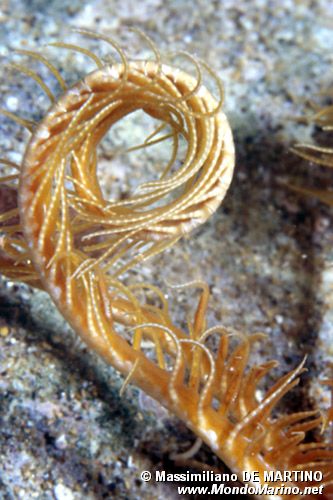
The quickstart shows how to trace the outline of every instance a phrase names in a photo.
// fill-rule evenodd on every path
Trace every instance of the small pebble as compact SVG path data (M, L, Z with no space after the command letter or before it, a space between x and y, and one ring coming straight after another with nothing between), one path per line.
M6 104L9 111L13 112L17 111L19 103L19 101L17 97L13 96L9 96L6 100Z
M62 484L57 484L54 488L54 493L56 500L74 500L74 495L72 491L68 488Z

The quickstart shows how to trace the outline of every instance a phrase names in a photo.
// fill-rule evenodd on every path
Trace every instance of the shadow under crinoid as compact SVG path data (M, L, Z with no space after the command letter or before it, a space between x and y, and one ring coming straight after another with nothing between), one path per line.
M112 493L124 494L126 481L135 481L136 473L132 465L122 468L134 451L136 442L144 432L147 421L135 405L136 391L129 389L130 394L120 397L119 390L122 384L122 378L82 344L57 312L46 294L42 292L30 292L28 286L1 281L0 292L0 313L2 326L0 339L2 356L0 385L1 401L0 419L1 423L0 440L2 477L4 486L2 492L11 491L11 478L16 477L17 482L24 480L25 475L34 476L36 481L42 473L46 495L51 494L53 481L59 477L69 489L83 493L94 493L96 498L107 498Z
M331 241L330 226L330 209L314 198L295 192L291 187L296 186L305 188L315 186L324 190L328 188L330 174L327 170L308 164L291 152L289 143L273 142L277 130L255 130L251 135L236 141L238 158L235 178L225 203L221 208L217 225L225 233L225 223L233 234L231 243L224 249L221 236L221 255L228 251L229 259L237 263L231 275L236 287L234 312L236 320L233 325L244 331L263 331L269 337L261 345L258 360L265 356L276 359L280 362L280 370L273 372L274 378L268 377L267 382L271 383L277 376L296 366L304 356L308 356L306 364L308 371L302 375L300 385L284 398L281 407L288 412L308 409L311 404L304 388L308 380L315 379L322 367L315 364L315 355L318 348L318 333L322 322L323 308L320 284L327 257L327 243ZM223 274L227 272L225 263L222 258L221 268Z

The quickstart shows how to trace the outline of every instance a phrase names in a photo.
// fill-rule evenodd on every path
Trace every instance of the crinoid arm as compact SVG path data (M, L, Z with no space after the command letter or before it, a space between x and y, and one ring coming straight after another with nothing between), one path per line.
M223 87L208 65L186 55L194 64L196 76L192 76L174 65L165 63L152 43L153 60L129 60L119 45L109 37L81 29L80 34L107 42L119 61L109 64L72 44L58 43L59 48L82 52L96 63L97 69L68 89L56 68L43 57L27 51L22 55L33 58L52 72L64 92L58 99L35 72L17 64L15 68L35 80L53 103L39 124L32 124L17 117L17 122L31 130L32 134L19 171L19 179L3 176L2 185L13 182L18 202L1 215L2 250L1 271L11 278L23 279L46 290L64 316L86 343L125 376L124 389L128 383L134 383L177 415L241 478L243 470L260 472L261 484L268 486L264 471L312 467L313 462L322 472L329 492L333 475L327 464L333 452L325 443L304 443L305 433L321 424L321 419L314 413L301 413L279 418L273 414L279 400L297 384L303 368L303 363L282 378L258 401L257 386L276 362L248 367L249 356L255 342L264 340L261 335L248 336L220 326L206 329L206 317L209 295L209 285L199 281L191 283L202 292L193 320L189 320L187 331L175 326L166 299L156 286L143 284L128 286L122 278L125 271L166 249L207 219L220 205L231 182L234 165L234 145L228 121L222 110ZM158 179L145 183L126 199L110 200L104 196L97 173L97 148L105 135L117 123L138 109L158 123L143 143L131 148L137 150L168 139L172 144L170 158ZM137 296L139 288L156 293L158 305L141 302ZM204 72L214 79L220 95L216 99L203 84ZM186 142L184 157L176 163L180 139ZM215 338L216 349L209 348L211 338ZM264 493L261 498L272 498L272 494Z
M321 165L329 167L333 167L333 146L320 146L316 144L299 143L294 145L292 151L299 155L301 157L315 164ZM317 113L310 117L308 121L325 131L329 131L333 130L333 106L332 105L321 108Z

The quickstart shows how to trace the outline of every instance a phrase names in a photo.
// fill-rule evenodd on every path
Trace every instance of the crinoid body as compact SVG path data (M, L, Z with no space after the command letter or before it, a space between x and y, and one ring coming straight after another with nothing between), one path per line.
M28 282L47 291L59 309L86 343L126 376L126 382L134 383L177 415L222 458L226 464L242 478L243 471L257 471L264 488L259 496L269 498L298 497L294 490L271 490L264 471L305 470L321 470L326 492L330 492L333 475L331 464L332 451L325 442L304 442L306 432L319 426L323 419L315 412L305 412L279 417L272 416L273 409L284 394L297 384L303 364L278 380L260 402L255 393L259 382L276 365L274 361L246 368L253 341L262 340L262 335L247 336L220 326L206 329L205 315L209 296L208 284L201 282L191 283L202 291L193 321L186 332L175 326L169 314L167 302L161 290L150 284L127 285L119 278L127 269L167 248L210 216L220 204L231 181L234 164L234 145L228 122L221 109L223 98L222 86L209 67L189 56L197 72L197 79L173 65L164 64L158 51L148 39L156 59L147 61L128 60L114 39L80 30L83 34L107 41L118 53L120 62L107 64L85 49L61 42L58 46L83 52L97 63L98 68L69 89L53 65L44 56L26 51L26 55L34 57L51 70L63 89L63 94L57 99L38 75L30 70L24 72L35 79L51 99L52 105L38 125L4 112L32 132L21 166L2 160L20 171L0 179L2 187L17 193L18 204L0 215L2 238L0 269L8 277ZM172 142L170 159L158 180L145 183L130 198L109 201L103 194L97 174L97 146L108 131L123 118L138 108L158 122L156 130L137 149L168 139ZM140 288L153 290L160 298L161 306L141 304L135 293ZM219 99L214 98L201 81L204 70L216 81L220 94ZM186 142L186 151L180 165L175 163L180 137ZM311 486L311 474L296 484L301 489ZM216 351L208 349L208 338L216 336ZM294 487L293 478L288 478L284 486ZM145 339L154 347L147 352ZM123 336L124 324L131 337Z

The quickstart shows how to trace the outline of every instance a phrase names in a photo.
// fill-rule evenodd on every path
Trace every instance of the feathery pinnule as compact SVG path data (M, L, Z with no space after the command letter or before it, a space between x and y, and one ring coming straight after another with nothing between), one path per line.
M164 295L156 286L147 284L126 286L119 278L126 270L169 247L212 214L223 200L232 178L235 154L231 131L226 117L221 110L223 99L222 85L207 65L187 55L197 71L197 79L173 65L164 64L158 51L149 39L156 60L130 61L115 41L105 36L81 30L82 34L108 41L119 54L120 62L106 65L94 54L73 44L59 43L54 45L64 49L81 51L95 62L98 68L69 89L56 69L44 56L25 50L24 55L35 58L53 73L65 92L57 99L34 72L28 72L41 86L53 103L39 124L8 115L33 132L18 174L0 180L18 191L18 206L0 216L3 235L0 269L10 278L24 280L47 291L61 312L86 343L126 376L125 384L133 382L176 414L221 457L230 468L241 476L242 471L259 471L262 485L265 470L322 469L327 491L331 491L332 471L326 462L332 459L332 449L324 442L304 444L305 433L321 425L322 417L315 412L304 412L276 418L271 413L282 396L298 383L303 364L278 380L259 403L256 396L257 384L276 365L274 361L246 368L253 342L262 340L262 335L247 336L221 326L207 329L205 317L209 294L208 284L201 282L192 282L201 292L198 308L187 333L173 324ZM97 175L97 147L107 132L124 117L139 109L160 123L154 133L132 150L150 146L166 139L172 139L170 160L158 180L147 182L129 198L117 201L105 199ZM153 290L159 298L161 306L141 304L135 294L137 288ZM217 101L201 82L203 69L215 78L220 95ZM180 166L175 165L180 137L186 141L186 151ZM207 339L213 336L218 340L216 353L207 347ZM130 341L121 334L120 324L125 325L132 337ZM145 351L146 338L154 347L154 353ZM291 498L281 490L274 498ZM271 493L263 492L262 497L272 498ZM15 67L27 74L20 64Z

